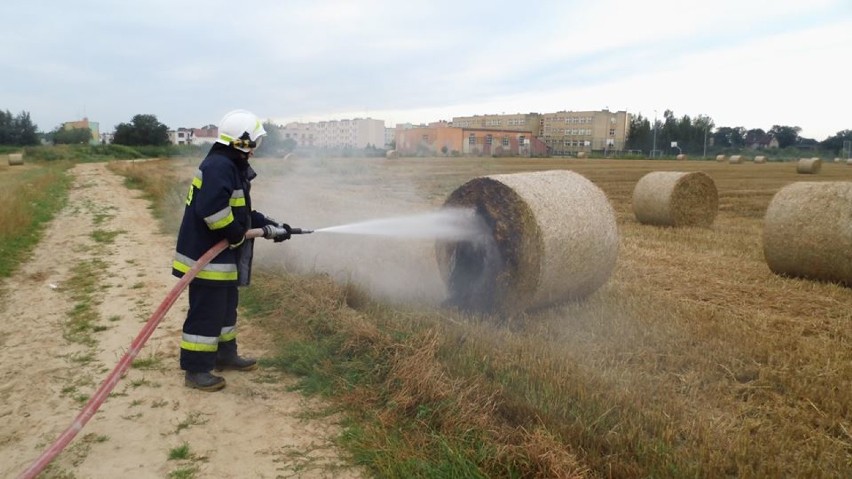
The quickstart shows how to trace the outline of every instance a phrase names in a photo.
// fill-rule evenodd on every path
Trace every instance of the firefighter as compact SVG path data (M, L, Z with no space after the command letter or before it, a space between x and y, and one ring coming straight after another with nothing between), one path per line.
M185 386L206 391L215 391L225 387L225 379L211 372L226 370L250 371L257 368L256 360L238 355L236 336L238 286L249 285L254 240L244 238L250 228L263 228L265 238L280 242L290 238L290 227L253 210L250 195L250 183L256 174L248 162L266 133L259 118L244 109L228 112L220 121L218 138L196 172L188 191L184 213L178 236L172 274L182 277L205 252L223 239L228 240L229 246L204 267L189 284L189 309L184 323L180 351L180 366L185 372Z

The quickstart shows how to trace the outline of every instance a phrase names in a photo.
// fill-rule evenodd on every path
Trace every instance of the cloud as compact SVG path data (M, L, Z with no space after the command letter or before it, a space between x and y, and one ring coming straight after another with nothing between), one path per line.
M287 1L258 0L236 4L219 0L174 2L151 0L131 5L100 0L49 5L15 0L0 5L0 15L17 20L0 30L0 42L18 47L0 50L0 108L31 111L34 121L47 130L82 109L105 125L117 124L144 110L172 127L214 123L230 108L248 108L265 117L288 119L323 119L365 116L396 122L423 122L479 113L600 109L606 107L644 113L670 108L678 114L709 114L718 124L769 127L768 123L800 124L804 134L820 138L851 126L833 111L848 109L837 72L848 47L852 7L844 0L780 1L722 0L714 2L646 1L601 0L597 2L545 1L523 6L504 0L485 2L417 1L401 3L384 0Z

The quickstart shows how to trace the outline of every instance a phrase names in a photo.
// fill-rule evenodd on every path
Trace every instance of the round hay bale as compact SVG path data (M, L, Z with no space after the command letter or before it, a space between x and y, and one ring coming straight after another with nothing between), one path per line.
M687 155L685 154L679 154L676 156L676 160L687 160Z
M19 153L14 153L12 154L8 154L8 165L13 166L18 166L23 165L23 154Z
M468 311L483 312L516 313L590 295L608 280L615 266L619 242L615 214L604 192L585 177L570 171L556 170L527 173L504 174L475 178L452 192L443 207L473 208L483 225L483 233L478 241L436 241L436 258L449 295L446 303Z
M796 169L797 173L802 174L816 174L820 171L822 161L818 158L802 158L798 160Z
M852 286L852 207L852 182L795 182L784 187L775 194L769 205L764 218L763 240L764 256L769 267L775 274L834 282Z
M731 164L740 164L744 162L744 156L740 155L732 155L731 157L730 155L728 162Z
M719 162L723 162L727 160L727 159L726 155L721 154L716 156L716 161Z
M846 160L846 164L849 166L852 166L852 158Z
M841 163L842 161L842 159L838 157L835 157L834 159L834 163Z
M587 152L583 151L579 151L581 152L577 152L577 158L587 158Z
M754 163L762 164L767 162L767 158L764 156L755 156L754 161Z
M633 207L636 218L641 223L662 226L699 226L708 227L713 223L718 211L718 194L713 178L702 172L651 172L642 177L636 184L633 194Z
M388 150L386 153L386 158L389 159L395 159L399 158L399 154L397 150L393 149L392 150Z

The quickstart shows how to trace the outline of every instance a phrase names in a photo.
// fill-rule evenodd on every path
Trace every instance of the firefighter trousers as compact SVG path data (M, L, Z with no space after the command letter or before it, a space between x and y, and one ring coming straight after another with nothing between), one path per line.
M238 298L238 286L218 286L189 284L189 309L184 323L180 351L180 368L190 372L208 372L214 369L217 357L222 358L232 357L237 354L236 329Z

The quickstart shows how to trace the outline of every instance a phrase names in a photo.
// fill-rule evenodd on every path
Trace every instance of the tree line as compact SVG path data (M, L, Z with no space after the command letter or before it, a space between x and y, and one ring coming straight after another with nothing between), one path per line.
M680 153L702 155L710 151L730 151L765 145L773 138L779 148L799 148L818 149L842 155L845 141L852 141L852 130L843 130L820 142L800 136L801 128L797 126L774 125L769 131L739 127L716 127L712 119L705 115L676 117L673 111L665 110L662 118L654 121L639 114L631 118L625 150L648 152L653 156L670 155ZM40 144L42 138L52 144L89 144L93 139L89 128L75 128L69 129L59 126L49 133L40 134L26 110L14 116L7 110L0 113L0 145L25 146ZM163 146L169 144L168 127L160 122L154 114L137 114L127 123L121 123L115 127L112 143L129 146ZM292 151L296 146L294 140L282 138L277 127L270 123L264 123L268 135L265 149L268 154Z
M780 149L788 148L817 149L832 152L837 155L843 153L844 141L852 141L852 130L842 130L820 142L800 136L801 128L797 126L775 125L768 131L759 128L749 129L742 127L717 127L709 116L702 115L692 118L687 115L677 118L672 110L666 110L661 119L652 120L640 114L631 118L625 150L648 152L651 156L670 155L680 153L695 155L702 155L708 151L732 151L755 147L767 147L772 138Z

